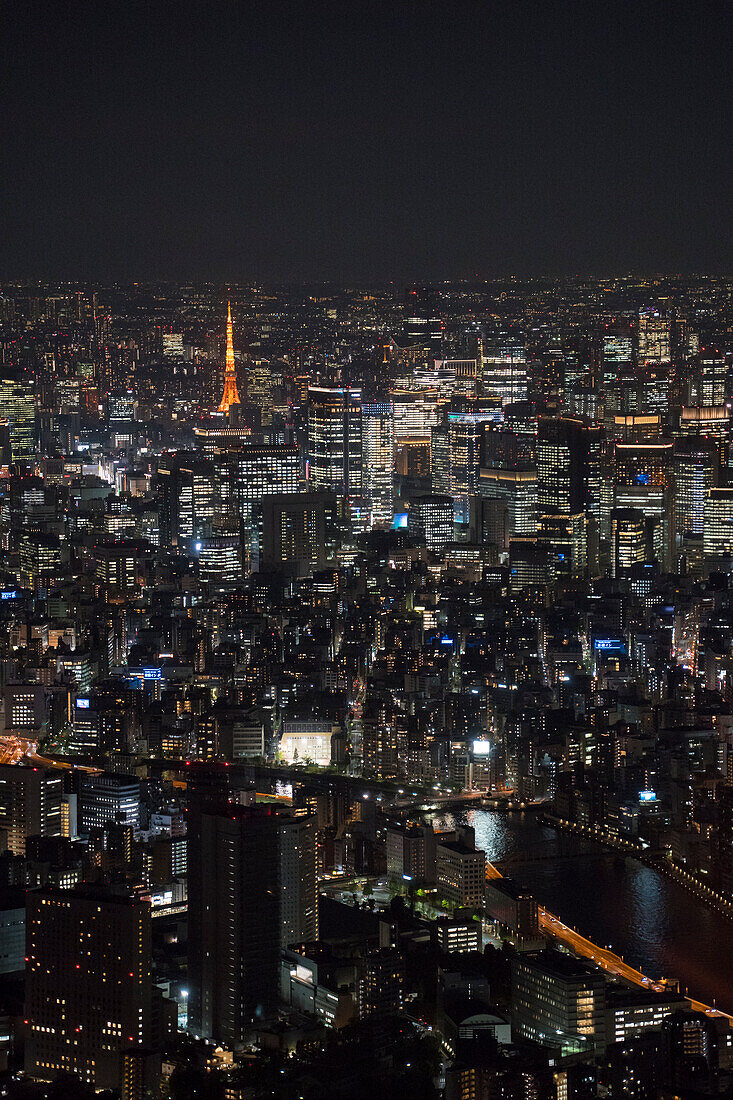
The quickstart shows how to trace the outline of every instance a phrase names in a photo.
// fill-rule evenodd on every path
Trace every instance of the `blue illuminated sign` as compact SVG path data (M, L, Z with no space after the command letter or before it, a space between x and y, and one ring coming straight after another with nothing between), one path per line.
M393 529L408 528L408 513L398 513L394 515L393 524Z
M77 698L76 703L77 708L82 709L90 709L90 702L89 698Z
M604 639L596 639L594 643L595 651L616 652L626 653L626 647L622 640L618 639L606 638Z

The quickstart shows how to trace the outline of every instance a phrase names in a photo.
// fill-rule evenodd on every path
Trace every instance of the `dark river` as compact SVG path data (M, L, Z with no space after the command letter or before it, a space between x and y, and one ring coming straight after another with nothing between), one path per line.
M532 890L540 903L594 942L612 949L652 978L676 977L690 995L733 1014L733 922L707 908L694 896L664 876L630 858L622 862L594 847L538 822L535 814L506 814L480 810L463 813L459 818L475 828L477 846L484 849L489 860L513 857L504 872ZM452 814L434 820L452 825Z

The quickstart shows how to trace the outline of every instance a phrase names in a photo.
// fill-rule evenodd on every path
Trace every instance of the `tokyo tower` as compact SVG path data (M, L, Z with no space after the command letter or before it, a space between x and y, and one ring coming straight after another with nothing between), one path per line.
M237 386L233 344L233 331L231 309L232 304L228 303L228 314L226 334L226 351L225 382L223 395L218 409L219 413L228 414L231 404L240 404Z

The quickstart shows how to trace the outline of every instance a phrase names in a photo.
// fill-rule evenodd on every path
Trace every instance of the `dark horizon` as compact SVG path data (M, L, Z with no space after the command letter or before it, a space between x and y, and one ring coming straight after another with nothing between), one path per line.
M732 252L730 7L721 3L545 4L406 3L396 6L377 1L351 4L139 4L6 6L2 50L4 172L0 186L3 220L0 278L98 280L189 279L297 282L369 283L458 280L547 271L562 277L581 271L725 272Z
M309 292L316 290L335 293L370 291L378 293L392 292L401 298L407 290L416 289L429 292L456 291L463 287L478 290L482 287L516 285L561 286L572 282L597 284L627 282L636 289L648 282L652 298L655 284L663 288L664 283L689 285L697 280L724 283L733 282L733 269L729 270L649 271L640 270L569 272L510 272L462 277L438 277L431 279L388 277L359 280L351 279L340 281L332 278L262 279L239 277L200 278L193 275L182 276L162 275L114 277L14 276L0 277L0 296L5 288L60 287L101 290L114 288L127 293L135 286L141 290L156 287L180 290L186 287L212 290L222 294L224 302L229 291L236 293L259 289L274 293Z

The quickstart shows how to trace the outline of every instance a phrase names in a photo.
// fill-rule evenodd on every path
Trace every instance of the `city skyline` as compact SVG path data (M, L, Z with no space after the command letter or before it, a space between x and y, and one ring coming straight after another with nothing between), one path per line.
M12 1100L516 1100L733 1100L733 189L733 8L722 0L115 0L94 3L5 0L0 38L0 1022L0 1098Z
M11 1022L0 1036L0 1079L11 1100L33 1100L37 1088L110 1089L123 1100L187 1100L212 1084L231 1099L350 1094L361 1100L380 1088L418 1100L471 1100L496 1084L510 1100L617 1099L658 1100L733 1087L733 496L733 279L709 277L516 279L363 288L194 283L3 283L0 305L0 1009Z

